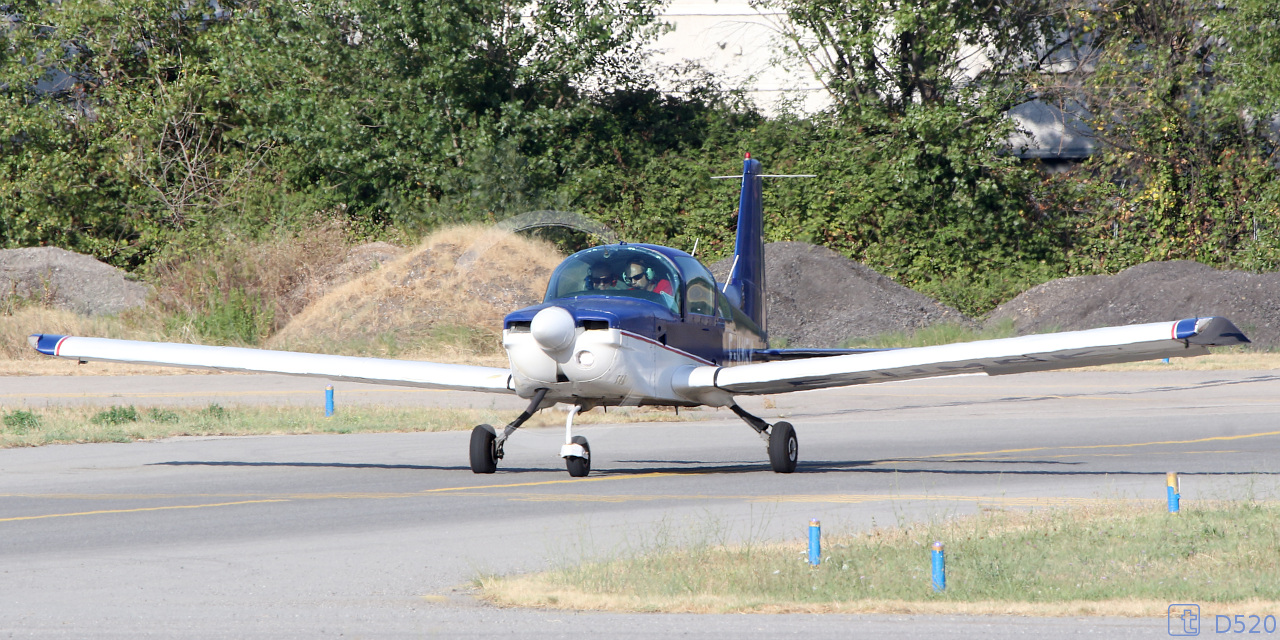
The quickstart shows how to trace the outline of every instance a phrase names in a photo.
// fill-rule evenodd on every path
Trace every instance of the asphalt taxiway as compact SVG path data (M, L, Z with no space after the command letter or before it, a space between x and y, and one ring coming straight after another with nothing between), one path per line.
M728 540L800 538L812 516L828 528L866 528L991 508L1035 508L1115 498L1163 499L1165 471L1181 472L1183 500L1274 496L1280 486L1280 372L1062 372L993 378L969 376L748 399L743 404L772 420L792 421L799 435L801 463L795 475L772 474L760 439L728 411L705 411L692 422L581 426L594 455L591 477L571 480L557 455L563 429L524 429L509 442L497 475L475 476L467 469L468 432L174 439L126 444L61 445L0 451L0 636L252 636L647 637L662 635L762 637L880 635L891 637L1167 636L1166 620L894 616L653 615L499 609L473 600L468 583L479 574L520 572L641 547L665 535L714 536ZM74 403L162 406L171 404L318 403L324 381L265 376L0 378L0 409ZM516 398L338 384L340 402L402 403L522 408Z

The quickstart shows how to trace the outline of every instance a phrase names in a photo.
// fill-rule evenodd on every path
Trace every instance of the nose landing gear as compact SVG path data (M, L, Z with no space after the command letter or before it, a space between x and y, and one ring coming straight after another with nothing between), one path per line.
M503 446L506 440L535 413L540 409L549 389L538 389L527 409L506 426L502 434L498 435L492 425L484 424L474 427L470 441L470 465L474 474L493 474L496 470L498 460L503 459ZM569 475L573 477L586 477L590 471L590 447L586 438L572 435L573 418L584 408L580 405L571 407L566 420L565 435L565 443L561 448L561 455L565 460Z
M584 477L588 475L590 470L590 451L587 439L581 436L572 436L572 422L577 413L581 410L581 406L572 406L569 411L566 421L566 443L561 449L561 456L565 459L568 472L571 477Z

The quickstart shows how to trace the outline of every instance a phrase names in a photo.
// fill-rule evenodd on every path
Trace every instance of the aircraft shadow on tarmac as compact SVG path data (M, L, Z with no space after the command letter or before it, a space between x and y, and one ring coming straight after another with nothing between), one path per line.
M795 473L929 474L952 475L1071 476L1165 476L1167 471L1139 471L1123 469L973 469L939 468L943 464L1024 465L1056 465L1072 467L1088 463L1044 460L949 460L896 458L883 460L841 461L809 461L798 464ZM659 473L678 475L701 475L759 473L772 472L768 463L718 463L700 460L622 460L620 464L637 464L654 466L602 468L591 472L594 477ZM217 461L170 461L153 463L146 466L273 467L406 470L433 471L470 471L468 466L456 466L323 462ZM1280 475L1280 471L1185 471L1181 475L1222 476ZM502 474L562 471L560 467L527 468L507 467L500 470ZM925 468L903 468L896 465L926 463L933 466Z
M392 464L324 462L288 462L248 461L169 461L148 464L147 466L202 466L225 467L284 467L317 468L374 469L399 470L432 470L455 471L470 471L470 466L447 466ZM506 469L510 471L537 471L541 469Z
M798 463L795 473L935 474L946 475L1083 476L1166 476L1166 470L1140 471L1124 469L1103 469L1095 470L1073 469L959 469L934 466L923 468L903 468L894 464L927 463L933 465L962 463L992 465L1058 465L1070 467L1088 464L1084 462L1069 462L1046 460L949 460L896 458L883 460L843 461L810 461ZM707 461L689 460L626 460L621 463L644 464L653 463L657 468L603 468L598 471L602 475L652 473L656 471L675 474L726 474L763 472L771 470L768 464L718 464ZM1278 471L1186 471L1180 475L1221 476L1279 475ZM668 467L682 465L676 468Z

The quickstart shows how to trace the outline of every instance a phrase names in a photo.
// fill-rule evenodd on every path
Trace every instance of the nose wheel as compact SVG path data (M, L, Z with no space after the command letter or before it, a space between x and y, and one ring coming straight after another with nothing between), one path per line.
M581 448L581 455L569 456L565 456L565 460L568 472L571 477L586 477L590 471L590 449L587 439L581 436L573 436L571 444Z
M565 460L568 472L571 477L586 477L590 471L590 448L586 438L572 435L572 424L574 418L582 407L575 406L570 408L566 421L566 443L561 449L561 455Z

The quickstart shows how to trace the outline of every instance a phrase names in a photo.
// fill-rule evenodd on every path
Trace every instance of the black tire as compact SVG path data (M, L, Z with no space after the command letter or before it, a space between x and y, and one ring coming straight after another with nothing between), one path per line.
M470 443L470 465L474 474L491 474L495 472L497 464L496 447L496 433L493 427L487 424L483 424L475 427L472 432Z
M780 422L773 425L770 430L769 445L768 449L771 467L776 473L792 473L796 468L798 460L798 442L793 426L786 422Z
M581 445L587 454L585 457L570 456L565 458L567 469L571 477L586 477L590 471L590 450L588 442L583 436L574 436L571 440L572 443Z

